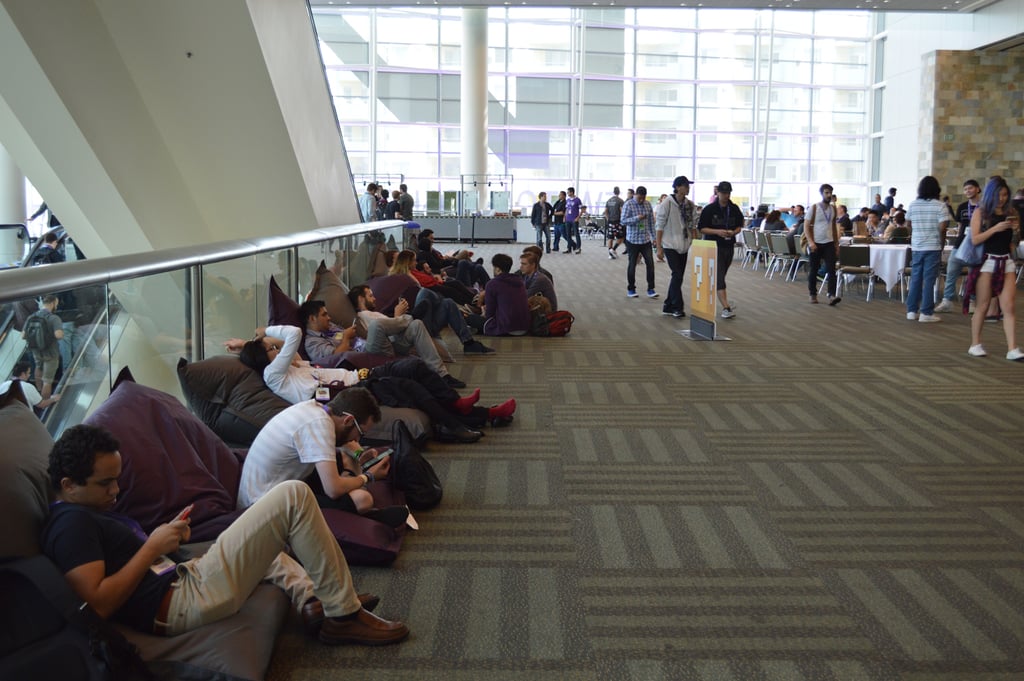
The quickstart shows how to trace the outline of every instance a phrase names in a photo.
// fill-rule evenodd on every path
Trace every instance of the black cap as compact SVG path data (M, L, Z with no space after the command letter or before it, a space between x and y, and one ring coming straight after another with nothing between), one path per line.
M684 176L677 176L673 182L672 187L673 189L682 186L690 186L691 184L690 180Z
M732 186L730 182L726 181L722 181L716 186L717 191L721 192L730 193L732 192Z

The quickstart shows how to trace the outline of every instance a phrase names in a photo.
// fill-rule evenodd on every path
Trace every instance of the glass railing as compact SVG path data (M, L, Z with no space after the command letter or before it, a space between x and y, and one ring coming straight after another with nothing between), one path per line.
M0 324L0 366L3 377L9 376L16 361L30 359L20 332L25 319L48 293L59 298L57 313L63 321L64 337L59 343L62 367L54 390L62 398L42 415L49 431L56 436L67 426L80 422L108 396L114 379L127 366L137 381L183 399L175 370L180 357L192 362L223 351L223 341L233 337L250 337L254 329L267 323L270 277L291 297L300 302L311 288L321 261L349 287L381 272L386 252L402 249L408 240L404 222L390 221L323 229L271 238L229 242L0 272Z

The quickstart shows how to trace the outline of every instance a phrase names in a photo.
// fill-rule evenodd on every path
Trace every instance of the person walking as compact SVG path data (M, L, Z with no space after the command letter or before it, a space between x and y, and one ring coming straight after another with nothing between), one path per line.
M967 353L974 357L983 357L988 354L980 341L990 300L997 297L1003 313L1003 329L1007 344L1007 359L1013 361L1024 361L1024 354L1017 345L1015 333L1015 282L1013 276L1012 244L1015 236L1020 240L1019 217L1011 208L1009 187L1002 177L994 176L986 184L979 207L972 216L969 236L974 244L983 244L984 259L980 265L972 268L963 302L963 311L967 313L971 292L976 293L976 306L971 322L971 345Z
M635 191L635 196L626 201L623 206L621 221L626 230L627 268L627 296L631 298L638 297L635 284L637 259L643 256L646 266L647 296L652 299L660 297L655 290L655 275L652 243L654 239L654 218L652 206L646 199L647 191L644 186L638 186Z
M606 221L606 227L605 227L609 259L616 259L616 254L618 246L622 244L624 240L624 231L621 225L621 214L624 203L620 196L620 188L617 186L613 188L613 196L609 198L606 202L603 214Z
M826 183L819 188L822 200L812 206L805 223L805 231L809 256L808 273L808 284L810 303L817 304L818 274L823 261L825 265L827 288L830 307L838 304L842 299L836 295L837 279L836 267L839 241L837 227L837 214L832 186Z
M670 280L662 314L680 318L685 317L682 289L682 281L686 266L688 253L695 231L696 207L687 197L691 182L684 176L678 176L673 182L673 195L659 204L656 213L656 246L657 258L667 260L671 273Z
M730 319L736 316L733 308L729 302L726 289L726 275L734 257L736 238L744 226L744 217L742 211L736 204L731 202L732 185L729 181L721 181L715 189L715 200L704 207L699 218L698 229L705 237L717 242L717 250L716 295L723 308L721 314L722 319Z
M964 264L956 255L956 251L960 246L963 240L969 236L971 219L979 204L981 191L979 183L973 179L967 179L963 185L963 191L967 200L960 204L956 210L954 216L958 225L958 231L953 244L953 250L948 257L945 282L942 301L935 308L935 312L944 313L952 311L956 293L956 284L961 274Z
M924 176L918 186L917 197L909 204L905 223L911 234L912 265L910 282L907 294L907 319L927 323L939 322L940 318L934 314L934 290L950 215L944 203L940 200L941 188L937 179L932 176Z

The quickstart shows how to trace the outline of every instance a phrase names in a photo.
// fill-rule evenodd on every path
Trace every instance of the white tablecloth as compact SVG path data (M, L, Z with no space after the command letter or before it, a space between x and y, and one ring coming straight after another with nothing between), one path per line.
M907 262L908 245L872 245L870 247L870 265L875 275L885 282L887 292L891 292L892 287L899 282L901 274Z

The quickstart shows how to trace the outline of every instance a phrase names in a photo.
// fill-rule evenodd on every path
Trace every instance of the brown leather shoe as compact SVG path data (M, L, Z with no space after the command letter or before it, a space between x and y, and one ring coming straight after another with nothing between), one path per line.
M308 635L314 638L318 636L320 629L325 618L322 603L319 599L313 597L302 606L301 613L303 624L303 628ZM379 603L380 599L377 595L368 593L357 594L357 596L363 609L372 612Z
M404 623L385 620L361 608L354 617L345 619L333 618L324 619L318 637L321 642L328 645L353 644L371 646L387 645L402 642L409 634L409 629Z

